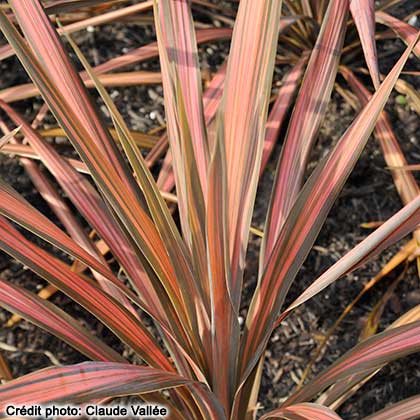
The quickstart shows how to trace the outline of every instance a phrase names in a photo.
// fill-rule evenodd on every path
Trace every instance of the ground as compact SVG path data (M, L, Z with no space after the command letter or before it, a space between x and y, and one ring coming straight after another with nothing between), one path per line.
M325 333L346 306L357 294L365 283L376 274L402 244L404 240L364 267L338 281L295 312L275 331L268 347L259 401L264 410L274 407L292 391L316 348L316 338ZM367 235L369 231L359 226L365 222L385 220L401 207L390 173L385 164L378 144L372 137L330 214L313 249L294 283L288 300L290 301L333 263ZM0 351L10 364L15 377L52 364L68 364L83 361L84 357L57 339L24 321L9 329L0 329ZM389 364L338 410L344 419L359 419L391 403L420 392L420 365L418 356L412 356ZM122 51L152 41L153 30L148 26L114 24L104 26L99 30L78 35L76 40L83 42L85 54L94 62L101 62ZM132 128L145 131L157 125L164 116L161 86L114 89L112 97ZM332 337L325 352L315 366L315 372L321 371L356 343L367 315L401 270L397 270L363 298ZM420 156L419 117L407 106L399 104L394 93L387 106L396 133L409 163L418 163ZM328 151L354 118L354 111L335 93L316 145L308 173ZM386 307L380 323L381 331L400 315L420 302L419 278L415 264L411 264ZM0 174L43 212L50 214L15 158L0 156ZM121 351L126 351L113 336L80 307L61 294L57 294L51 300ZM0 257L0 276L35 291L46 283L1 252ZM253 224L262 228L280 146L278 146L259 187ZM255 284L259 239L252 237L249 250L245 286L244 307L249 300ZM0 89L27 80L15 58L1 62ZM226 42L200 47L200 57L203 64L213 70L222 62L227 51ZM21 102L15 106L30 119L39 106L39 100ZM396 51L381 62L381 71L387 71L398 56ZM139 65L138 69L156 70L159 63L155 60ZM389 41L383 48L402 50L402 44L397 41ZM0 326L6 321L10 314L0 310ZM419 69L418 65L411 59L410 69ZM419 85L415 77L410 77L410 82ZM281 70L276 69L276 77L280 78Z

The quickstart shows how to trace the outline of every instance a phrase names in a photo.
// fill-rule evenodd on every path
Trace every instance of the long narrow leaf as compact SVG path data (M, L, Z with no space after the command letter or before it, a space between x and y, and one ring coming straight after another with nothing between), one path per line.
M172 260L179 284L181 289L186 289L190 291L185 296L188 311L191 307L192 314L194 311L194 306L198 308L198 314L204 317L200 324L205 325L206 321L205 312L205 308L203 308L204 296L199 293L202 289L197 289L197 285L192 275L189 256L174 221L171 216L168 208L156 186L153 177L148 168L139 150L136 146L125 123L104 87L94 73L81 52L71 39L69 38L70 43L86 69L87 73L91 76L102 98L109 110L112 117L121 142L141 188L145 196L150 212L160 234L167 246L169 256ZM191 351L200 351L201 344L197 337ZM196 318L193 313L191 319ZM194 340L193 335L190 339Z
M370 135L392 89L414 45L413 42L402 56L373 97L342 137L327 159L320 163L306 183L298 197L280 234L263 274L260 286L256 289L247 319L247 326L242 342L242 371L245 378L259 358L271 332L275 320L278 316L286 295L298 271L310 250L327 215L358 159Z
M190 8L188 2L184 0L173 2L164 0L155 5L155 22L160 53L160 58L165 100L165 107L168 129L168 136L171 152L174 157L173 161L180 218L184 239L191 254L195 276L200 281L200 287L204 292L205 304L208 309L210 299L206 255L205 232L205 193L207 186L208 148L206 128L204 122L203 106L201 92L201 83L198 77L198 64L195 37ZM186 28L175 30L183 21Z
M175 374L152 368L121 363L99 362L87 362L70 366L48 368L22 377L12 381L0 387L0 411L4 412L6 406L11 400L15 405L30 404L37 404L55 402L73 402L77 403L86 402L96 399L139 394L181 386L191 382Z
M225 85L224 96L219 112L219 120L220 128L216 132L223 137L226 152L228 204L228 234L232 274L231 295L235 307L239 307L240 293L253 206L261 163L269 98L269 86L271 86L276 50L282 1L257 1L243 0L240 4L234 29Z
M106 325L122 340L131 346L145 360L153 366L157 366L169 371L174 369L157 344L152 336L141 323L126 309L114 299L105 293L91 280L70 270L68 266L45 251L32 244L8 224L4 219L0 217L0 248L14 257L61 290L92 313Z
M48 76L27 48L19 35L4 15L0 13L0 21L2 29L16 49L20 59L39 88L50 107L76 149L88 166L93 177L118 216L122 228L129 233L145 261L161 282L152 287L164 287L172 303L176 306L178 315L181 316L186 311L180 295L187 291L180 291L179 286L176 281L173 268L168 258L165 247L154 225L142 207L137 197L120 178L101 150L92 139L91 135L86 129L60 92L52 86ZM162 305L155 298L157 309ZM145 292L150 292L148 287Z
M156 312L161 314L159 301L149 280L145 275L139 261L127 242L127 240L115 224L112 217L102 201L99 195L88 181L74 170L66 161L62 159L52 146L42 140L39 136L25 120L6 104L0 101L0 107L6 111L10 118L22 125L22 129L30 144L41 157L43 162L69 197L79 210L105 240L109 243L112 250L127 271L144 301L153 303L152 307L156 307Z
M289 397L284 404L286 406L311 399L328 386L343 378L380 367L385 363L408 355L420 350L420 322L419 321L406 325L397 327L382 333L376 335L362 342L345 354L333 364L300 390L296 392Z
M122 179L130 179L123 176L128 172L110 135L106 130L94 109L93 105L84 88L80 79L62 45L58 36L41 5L39 1L21 0L9 0L15 15L30 47L40 61L52 83L59 85L61 94L66 97L67 106L78 115L78 119L97 146L102 148L104 156Z
M260 176L261 176L268 162L280 133L288 110L292 102L299 84L302 78L305 66L307 62L307 57L302 57L283 78L281 87L273 104L267 121L267 125L264 143L264 147L260 171Z
M350 9L359 34L366 61L373 82L376 89L380 86L380 82L377 52L375 38L375 0L350 0Z
M209 160L209 150L206 131L205 127L201 87L201 75L199 69L197 44L190 6L187 0L172 1L161 0L157 10L162 30L162 38L157 43L161 42L166 50L170 65L175 68L184 100L185 112L189 127L190 134L194 140L193 147L202 191L206 196L207 186L207 171ZM175 142L171 146L176 154L178 154ZM167 71L162 76L168 77ZM169 133L171 133L171 128L169 124ZM170 125L170 113L168 119Z
M368 381L380 371L381 367L370 370L351 376L336 383L323 394L319 397L318 402L324 405L327 405L336 410L341 404L353 395ZM388 327L387 330L403 325L407 325L420 320L420 304L401 316Z
M0 306L11 312L19 315L63 340L73 347L93 360L110 361L116 361L120 362L125 360L121 356L96 337L83 328L77 321L62 310L49 302L33 294L18 286L13 285L0 278Z
M219 139L216 144L210 165L208 194L207 231L207 238L210 286L211 286L212 324L211 332L212 336L212 371L213 375L212 380L214 391L225 408L226 412L229 416L234 391L236 372L236 360L239 343L239 331L238 316L231 299L229 286L231 274L227 233L227 189L225 151Z
M272 251L281 229L296 199L301 188L311 150L326 111L335 80L346 30L346 23L348 12L348 1L332 0L329 4L317 41L316 48L313 49L292 115L287 132L278 166L265 227L266 234L263 240L260 257L261 263L261 269L263 269Z
M391 168L404 167L408 165L404 155L400 147L396 136L393 131L389 117L384 110L377 122L375 129L375 135L378 140L382 150L387 166ZM391 169L391 173L394 179L394 183L403 203L406 204L412 200L420 194L420 189L412 173L403 170ZM356 95L364 106L371 97L369 92L351 71L346 67L342 67L341 72ZM414 233L417 244L420 245L420 231L418 228ZM420 258L418 261L419 272L420 274Z

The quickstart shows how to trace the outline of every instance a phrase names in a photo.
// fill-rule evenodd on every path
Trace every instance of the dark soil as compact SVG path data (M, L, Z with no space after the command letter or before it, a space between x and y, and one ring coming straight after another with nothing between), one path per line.
M267 352L260 396L261 407L265 410L275 407L295 388L316 347L317 340L337 319L345 307L392 256L406 240L382 253L371 263L335 283L291 315L273 334ZM367 235L369 231L359 226L365 222L385 220L401 207L390 173L386 168L379 146L372 137L330 214L313 249L300 272L290 293L289 302L317 277ZM86 359L64 343L23 320L11 329L1 328L0 333L0 352L8 361L15 377L54 364L68 364L80 362ZM388 365L340 408L339 413L345 419L359 419L392 403L420 392L420 365L418 356L410 356ZM154 36L152 27L133 24L115 24L104 26L92 33L84 32L77 35L77 41L83 45L84 52L93 63L102 62L120 53L151 41ZM162 88L158 86L140 86L135 88L115 89L110 93L132 129L147 131L159 125L164 119ZM401 270L396 270L363 298L332 337L325 352L315 366L313 374L319 372L356 344L366 317ZM393 95L387 106L396 133L409 163L418 163L420 156L419 117L406 105L399 105ZM338 94L334 94L332 101L310 164L311 171L318 160L328 152L356 115ZM381 331L407 310L420 303L419 278L416 267L412 264L386 307L380 323ZM30 182L16 159L0 155L0 174L46 215L53 216ZM59 292L51 300L120 351L124 351L123 346L85 311ZM0 252L0 276L33 291L41 289L46 283L4 254ZM260 184L254 219L255 226L262 227L280 146L279 146ZM28 81L17 59L11 58L0 63L1 72L0 89ZM200 47L200 56L204 66L213 72L226 56L228 47L225 42ZM249 252L244 301L249 302L255 283L259 240L252 236ZM381 71L388 71L404 47L397 41L387 41L378 47L387 50L394 48L396 52L381 60ZM16 108L30 119L41 105L39 100L16 103ZM158 70L158 59L136 65L137 69ZM0 326L11 316L7 311L0 311ZM413 70L420 68L414 57L407 67ZM420 84L415 78L405 78L418 88ZM282 71L276 68L276 79L280 78ZM46 123L55 124L51 116ZM206 16L200 15L201 22Z

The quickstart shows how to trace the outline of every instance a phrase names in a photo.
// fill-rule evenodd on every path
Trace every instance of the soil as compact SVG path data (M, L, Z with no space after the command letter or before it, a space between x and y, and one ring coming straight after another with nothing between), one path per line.
M263 410L276 407L295 387L312 356L320 336L326 332L346 306L393 255L406 239L382 253L369 264L335 283L292 314L273 334L267 350L259 402ZM370 232L360 226L363 222L384 221L401 207L390 173L385 164L378 144L372 137L327 219L315 246L300 272L291 290L288 301L292 300L325 270L365 237ZM84 357L64 343L23 320L11 329L1 328L0 333L0 352L8 361L15 377L54 364L69 364L84 361ZM337 411L345 420L359 419L392 403L420 392L420 365L418 354L388 364ZM77 42L82 43L84 53L93 63L102 62L124 51L152 41L154 36L151 26L118 23L102 26L99 31L78 33ZM111 95L132 129L147 131L159 125L164 119L161 85L112 89ZM359 335L368 314L401 270L396 270L362 299L330 339L326 350L315 365L313 375L329 365L357 343ZM309 172L330 149L353 120L355 113L338 94L334 94L309 166ZM420 156L419 117L406 105L399 104L394 93L387 106L398 139L409 163L418 163ZM407 310L420 303L419 277L415 264L411 264L386 307L380 322L381 331ZM39 209L49 216L53 216L30 182L16 159L0 155L0 174ZM124 351L123 345L84 310L59 292L51 300L119 350ZM4 253L0 253L0 277L35 291L47 284ZM254 225L262 228L280 147L279 144L260 184L254 218ZM0 63L0 89L29 80L14 57ZM221 64L227 53L228 45L222 42L200 47L200 57L203 65L213 72ZM248 303L255 285L259 240L252 236L249 250L247 272L245 283L244 304ZM385 50L396 50L380 61L381 71L387 72L403 49L402 43L390 39L379 46ZM40 107L40 100L28 100L15 104L16 108L30 119ZM158 70L158 60L152 60L135 66L139 70ZM420 70L419 62L412 58L406 68ZM4 324L11 314L0 310L0 325ZM418 88L420 84L418 79L406 76L407 80ZM276 68L276 80L280 78L282 71ZM45 123L55 125L50 116ZM201 22L207 18L200 14Z

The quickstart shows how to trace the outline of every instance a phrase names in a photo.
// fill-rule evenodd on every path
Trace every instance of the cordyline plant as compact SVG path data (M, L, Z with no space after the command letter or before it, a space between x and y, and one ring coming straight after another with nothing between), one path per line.
M404 196L405 206L311 284L288 308L284 301L330 210L375 128L380 130L384 106L418 40L418 32L393 23L409 46L382 82L376 60L373 0L283 1L289 11L299 3L303 13L322 23L313 49L301 56L287 76L268 117L272 80L279 34L300 17L281 17L281 0L241 0L233 29L195 29L189 0L156 0L109 11L107 5L122 2L68 1L8 0L11 7L0 12L0 27L9 44L0 51L2 58L16 54L34 83L2 91L0 106L18 128L9 132L6 123L0 122L6 135L1 142L3 151L17 154L38 190L66 231L37 211L4 181L0 181L0 247L90 312L144 361L142 365L132 364L55 305L1 278L0 304L62 339L92 360L78 365L48 368L5 383L0 388L0 410L9 403L20 404L66 402L112 401L114 397L132 395L168 406L171 418L246 419L255 417L265 350L274 329L298 306L415 229L420 222L420 199L417 189ZM363 341L288 397L278 408L260 417L292 419L340 419L333 410L389 362L420 350L420 309L415 307L386 330ZM304 182L305 169L334 85L350 14L354 18L376 93L366 92L346 66L341 70L350 85L359 90L363 108L329 154ZM125 84L130 76L108 72L159 54L162 74L135 74L138 83L148 76L163 82L167 133L158 140L130 131L103 86ZM92 24L99 24L153 7L157 44L147 45L92 69L68 34ZM261 246L258 279L243 327L239 322L245 261L258 180L270 154L284 115L303 74L303 80L290 121L278 165ZM203 91L196 43L232 36L229 58ZM48 14L101 4L103 15L55 28ZM31 126L7 102L40 94L46 103ZM412 418L420 403L419 395L373 415L369 419ZM62 157L43 137L65 133L81 160ZM21 234L17 224L75 259L72 267ZM112 118L113 128L109 129L98 113L82 82L97 88ZM97 237L88 234L34 159L40 160ZM79 75L75 70L58 34L65 34L86 70ZM55 134L36 130L49 108L61 127ZM150 169L168 142L170 149L156 183ZM129 281L129 285L116 276L104 257L110 251ZM138 147L156 143L145 159ZM179 223L172 217L174 200L178 204ZM144 313L153 320L154 327L146 326ZM304 18L297 28L308 30ZM393 19L381 11L379 19ZM175 183L176 197L168 194Z

